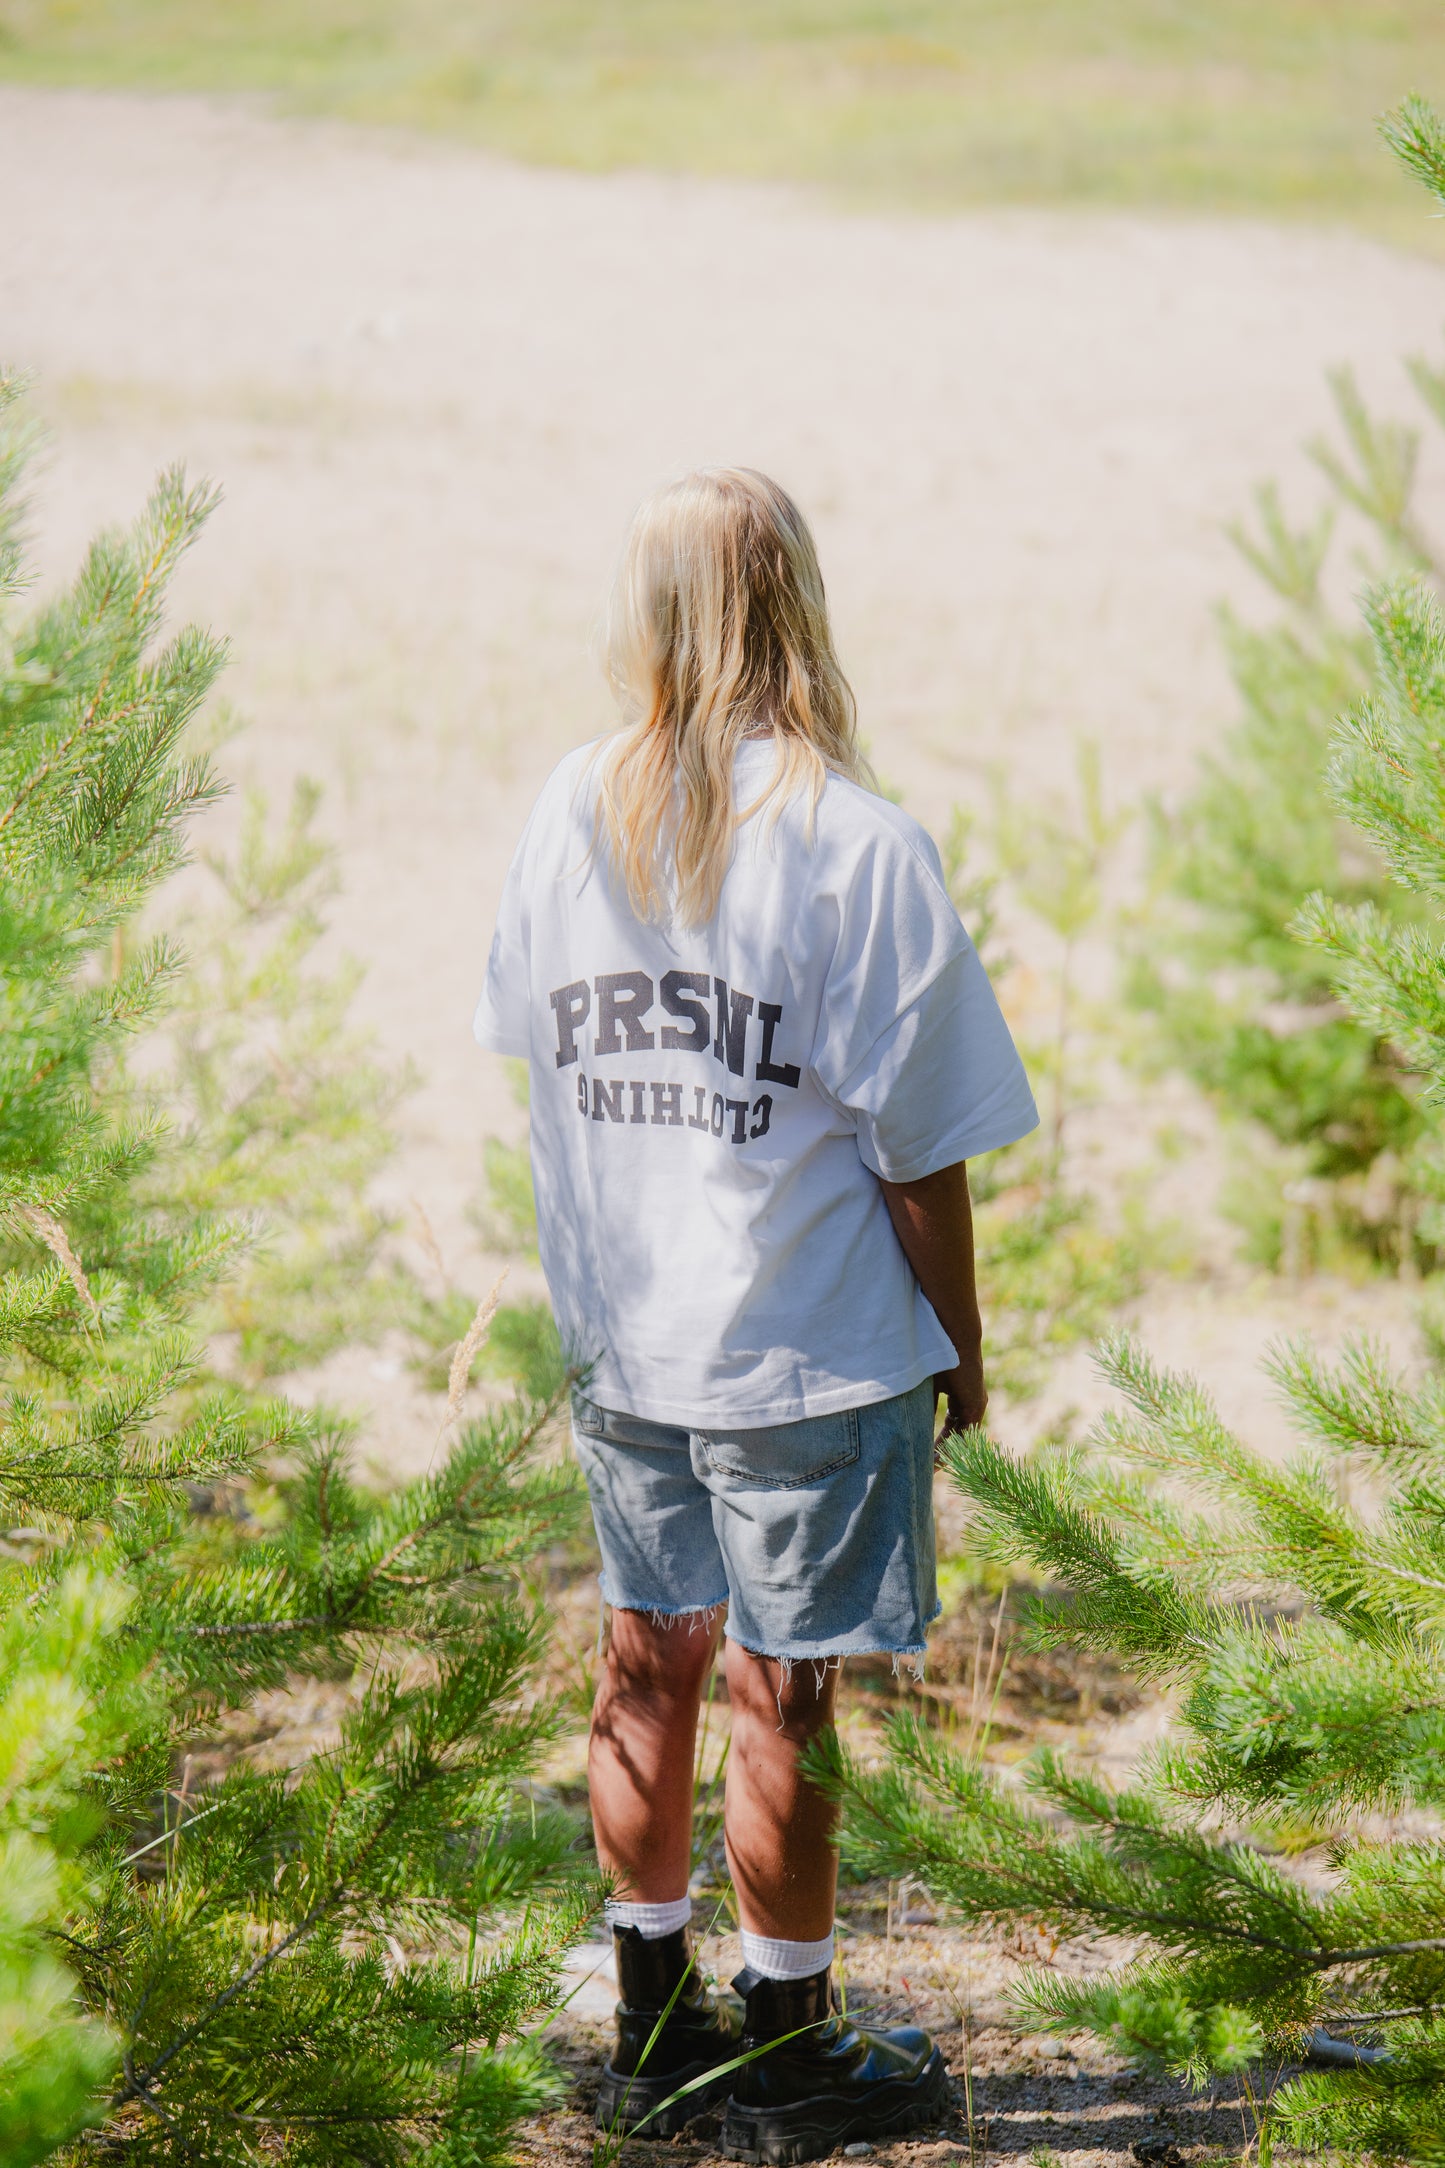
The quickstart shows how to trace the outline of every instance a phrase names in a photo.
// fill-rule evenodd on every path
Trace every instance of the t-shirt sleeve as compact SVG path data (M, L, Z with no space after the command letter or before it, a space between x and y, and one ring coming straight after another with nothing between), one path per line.
M484 985L473 1019L474 1037L483 1048L503 1055L526 1058L530 1055L530 909L526 868L533 822L530 818L508 870L500 902Z
M859 1153L873 1172L889 1182L914 1181L941 1168L1014 1142L1037 1127L1039 1118L1025 1072L981 962L965 936L965 946L948 959L936 977L881 1036L836 1096L856 1116Z
M906 1182L1018 1140L1037 1126L1038 1115L1024 1069L981 961L957 917L931 848L915 850L898 840L849 897L825 1000L827 1026L813 1066L826 1090L855 1119L859 1153L870 1170L887 1181Z

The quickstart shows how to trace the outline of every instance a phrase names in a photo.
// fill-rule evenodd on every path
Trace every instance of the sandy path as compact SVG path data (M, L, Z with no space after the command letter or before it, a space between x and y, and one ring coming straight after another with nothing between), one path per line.
M972 791L990 760L1048 787L1067 777L1076 732L1098 736L1115 792L1178 784L1230 701L1212 635L1213 599L1249 593L1219 528L1270 470L1311 492L1297 440L1327 419L1323 366L1349 358L1382 403L1404 404L1401 353L1435 344L1445 312L1445 269L1352 238L1256 226L1006 213L931 221L840 217L791 194L634 176L599 179L516 169L478 155L194 102L0 90L0 187L17 216L0 244L0 352L33 369L57 442L39 513L46 570L67 566L94 523L131 512L157 465L177 456L225 481L227 505L183 580L183 604L234 635L230 695L253 720L230 765L275 790L298 768L322 777L345 871L337 934L370 967L362 1009L426 1073L391 1192L420 1198L453 1259L468 1242L459 1215L484 1129L514 1121L500 1077L472 1050L467 1027L504 860L538 781L559 753L608 717L588 643L630 505L655 479L698 460L744 459L778 470L815 515L844 649L879 763L926 819ZM1168 1296L1166 1338L1233 1358L1240 1411L1251 1398L1238 1357L1265 1336L1257 1304L1190 1338L1197 1297ZM1445 476L1428 471L1425 499L1444 527Z

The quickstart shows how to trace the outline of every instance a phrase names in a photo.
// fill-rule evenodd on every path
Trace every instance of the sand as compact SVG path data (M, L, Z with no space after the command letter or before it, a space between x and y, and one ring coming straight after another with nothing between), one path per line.
M97 522L128 516L159 465L177 458L223 482L226 502L179 584L178 603L232 636L228 696L251 726L226 752L235 778L279 794L297 771L320 778L345 880L336 938L367 964L361 1012L425 1074L390 1191L421 1199L451 1262L468 1241L459 1213L483 1132L518 1120L496 1067L473 1051L468 1025L505 861L538 783L559 754L610 719L593 652L599 612L630 508L658 480L703 460L751 461L779 473L815 518L842 646L879 767L925 819L972 800L994 761L1026 788L1066 785L1078 735L1097 738L1113 796L1179 788L1231 709L1212 621L1217 598L1258 599L1221 531L1259 477L1276 472L1301 510L1319 494L1299 440L1329 420L1324 367L1349 360L1382 406L1406 406L1401 355L1440 344L1445 268L1347 235L1235 223L1011 212L931 220L842 216L793 193L630 174L601 178L519 169L475 153L199 101L0 89L0 184L14 212L0 247L0 353L33 372L55 443L37 514L43 571L62 573ZM1445 464L1431 448L1423 503L1445 531Z

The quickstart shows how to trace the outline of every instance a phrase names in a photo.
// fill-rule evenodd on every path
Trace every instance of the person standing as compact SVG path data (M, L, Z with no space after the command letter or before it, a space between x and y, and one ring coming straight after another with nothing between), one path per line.
M611 600L605 652L621 728L565 758L540 793L508 872L474 1031L483 1047L528 1061L539 1249L563 1344L576 1370L572 1434L591 1500L612 1627L588 1751L591 1811L619 1964L618 2035L599 2088L598 2121L631 2125L691 2078L706 2082L646 2128L664 2136L711 2098L723 2098L723 2151L742 2160L801 2160L915 2127L941 2113L947 2081L941 2052L916 2028L868 2031L834 2009L835 1808L804 1774L804 1751L833 1722L840 1664L853 1653L920 1663L937 1606L931 1488L938 1396L954 1431L979 1423L987 1406L966 1161L1021 1138L1038 1120L1026 1076L925 830L878 792L858 742L854 700L836 657L814 539L791 497L758 471L729 467L690 474L641 506ZM742 2032L692 1966L689 1888L695 1726L725 1612L724 1667L732 1721L724 1836L742 1929Z

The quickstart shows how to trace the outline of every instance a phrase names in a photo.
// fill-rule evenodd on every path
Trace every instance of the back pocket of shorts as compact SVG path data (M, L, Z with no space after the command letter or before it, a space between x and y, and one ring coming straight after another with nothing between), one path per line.
M859 1459L860 1445L857 1411L849 1410L782 1425L726 1431L698 1432L707 1463L712 1470L762 1488L788 1489L816 1483Z

